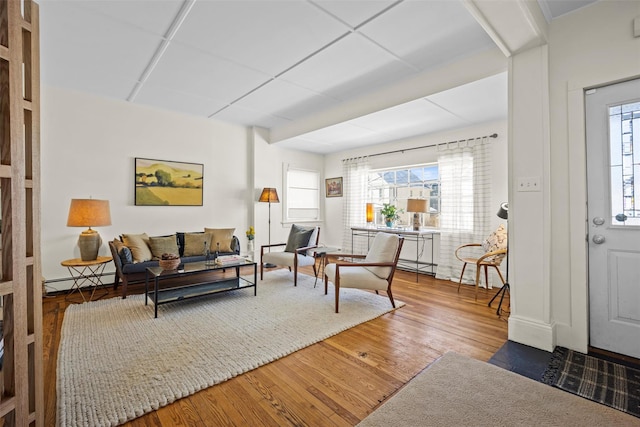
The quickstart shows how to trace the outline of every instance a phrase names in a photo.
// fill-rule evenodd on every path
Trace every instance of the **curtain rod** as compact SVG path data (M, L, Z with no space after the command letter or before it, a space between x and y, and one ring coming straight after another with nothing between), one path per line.
M365 158L384 155L399 153L404 153L405 151L409 151L426 148L442 145L470 141L487 138L497 138L498 136L497 132L492 134L473 138L462 139L448 142L431 144L417 147L413 147L378 153L362 156L344 159L343 161L351 160L361 158Z

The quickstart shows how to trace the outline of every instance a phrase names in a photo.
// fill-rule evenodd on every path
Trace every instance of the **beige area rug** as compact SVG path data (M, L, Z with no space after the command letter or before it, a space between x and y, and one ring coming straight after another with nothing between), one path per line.
M449 351L428 367L360 423L358 427L395 426L590 426L640 426L638 418L535 381L490 364L475 360Z
M153 304L144 306L144 295L134 295L124 300L117 298L69 306L63 321L57 371L57 426L115 426L157 409L174 401L258 367L393 310L386 295L351 289L342 289L339 314L334 314L334 295L332 286L325 297L321 283L314 289L314 277L299 275L298 286L293 287L293 274L284 269L265 273L265 281L258 281L258 296L253 296L253 288L159 306L158 319L153 319ZM405 305L397 300L396 307Z

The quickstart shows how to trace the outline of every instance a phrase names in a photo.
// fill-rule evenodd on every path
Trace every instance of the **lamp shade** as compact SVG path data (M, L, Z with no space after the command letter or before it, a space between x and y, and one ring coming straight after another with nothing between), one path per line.
M366 219L367 223L371 223L374 222L374 207L373 203L367 203L366 206Z
M408 199L407 202L407 212L421 213L428 212L427 204L427 200L423 199Z
M504 202L500 205L500 208L498 212L497 211L497 216L502 219L508 219L508 212L509 208L508 207L508 203Z
M264 188L260 196L259 201L260 202L279 203L279 200L276 188Z
M67 226L74 227L106 226L111 225L110 209L108 200L86 199L72 199L70 205Z

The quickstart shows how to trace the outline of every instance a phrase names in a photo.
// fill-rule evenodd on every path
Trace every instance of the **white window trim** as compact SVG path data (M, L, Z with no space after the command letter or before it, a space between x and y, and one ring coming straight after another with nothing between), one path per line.
M283 163L283 173L282 171L283 182L282 218L281 222L283 225L307 223L308 224L316 224L322 222L322 216L323 212L321 202L321 195L322 191L321 182L321 172L317 170L306 168L298 167L287 163ZM291 171L295 171L312 173L316 175L317 199L317 217L313 219L305 218L292 218L288 216L289 208L289 191L288 172Z

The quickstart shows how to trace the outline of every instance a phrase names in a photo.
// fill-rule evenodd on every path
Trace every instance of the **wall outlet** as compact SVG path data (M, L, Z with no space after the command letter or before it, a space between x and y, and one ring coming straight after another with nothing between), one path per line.
M536 192L541 191L540 177L519 177L517 180L517 192Z

